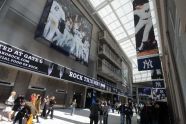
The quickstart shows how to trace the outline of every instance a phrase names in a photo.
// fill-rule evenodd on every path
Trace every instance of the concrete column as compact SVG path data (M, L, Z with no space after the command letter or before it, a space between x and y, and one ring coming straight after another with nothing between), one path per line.
M86 86L84 91L83 98L83 108L85 108L86 100L87 88Z
M72 101L73 97L73 84L72 83L68 83L67 90L66 100L65 105L67 107L69 107Z
M136 96L137 104L139 104L139 96L138 91L138 87L136 87Z
M19 71L17 74L16 81L15 79L15 84L13 89L17 92L17 95L21 94L22 95L26 95L28 88L32 75L31 73L22 71Z

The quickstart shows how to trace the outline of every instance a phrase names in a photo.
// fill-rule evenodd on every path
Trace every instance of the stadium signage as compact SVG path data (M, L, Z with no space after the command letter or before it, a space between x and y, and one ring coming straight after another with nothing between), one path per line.
M99 89L108 91L116 94L120 93L120 90L118 88L110 86L98 80L79 73L75 71L58 64L56 64L50 61L22 50L13 46L10 45L2 41L0 41L0 62L3 63L17 67L32 71L53 77L60 79L65 79L63 80L71 81L75 83L80 84L94 88L98 88Z

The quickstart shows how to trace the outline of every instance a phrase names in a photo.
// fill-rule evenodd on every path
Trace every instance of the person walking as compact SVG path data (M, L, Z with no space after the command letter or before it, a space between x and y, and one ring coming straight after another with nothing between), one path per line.
M53 119L54 107L55 103L56 105L55 97L53 96L50 98L48 111L46 117L46 119L49 114L50 113L51 113L50 116L51 119Z
M152 123L153 119L153 106L152 106L150 101L147 101L146 111L147 113L147 124L152 124L153 122Z
M12 111L11 117L15 115L15 113L19 111L20 110L22 105L21 104L23 100L24 102L25 98L23 95L17 95L19 96L15 99L13 108L12 109L13 113Z
M131 119L133 115L132 107L127 104L126 105L126 124L131 124Z
M125 124L125 117L126 111L125 113L126 109L125 104L123 102L119 108L120 116L120 124Z
M26 104L25 100L21 100L20 103L20 109L14 119L13 124L16 124L17 121L19 121L19 124L23 124L22 123L24 117L27 118L30 116L31 112L31 108L28 106Z
M76 99L74 99L71 105L71 116L73 116L75 112L75 108L77 103L76 104Z
M103 124L108 124L108 115L110 107L108 106L106 101L102 104L104 105L103 108Z
M43 112L42 110L41 117L46 117L46 112L48 108L49 102L49 96L46 96L44 99Z
M38 94L37 99L35 105L36 111L36 115L37 123L39 123L39 117L38 117L40 113L41 109L40 110L41 100L41 96L39 95Z
M152 121L153 119L153 124L159 124L159 120L160 112L160 105L157 103L156 102L153 106L153 117Z
M100 105L99 118L99 124L103 124L103 109L104 105L102 100L100 104L99 107Z
M9 97L6 101L5 104L9 107L5 107L8 108L9 112L8 110L8 121L11 121L12 115L14 112L12 109L12 108L14 105L14 104L16 93L15 91L12 91L10 96Z
M94 124L98 124L98 114L99 116L98 112L100 111L99 102L100 101L96 100L96 103L92 104L90 108L90 117L89 115L90 119L90 124L93 124L94 121Z
M32 95L31 93L30 100L35 107L35 103L37 99L36 93L33 93Z

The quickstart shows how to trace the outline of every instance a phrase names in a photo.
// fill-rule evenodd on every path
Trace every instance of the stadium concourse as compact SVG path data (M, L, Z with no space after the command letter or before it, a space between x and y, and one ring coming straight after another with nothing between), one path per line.
M75 115L71 116L70 114L71 110L69 109L59 109L55 110L54 114L54 118L52 119L47 118L49 119L47 119L39 118L40 122L40 124L53 124L51 123L56 124L87 124L91 123L88 121L90 121L88 115L89 117L89 113L90 113L88 109L77 109L75 113ZM108 124L120 124L120 115L116 112L114 113L109 113ZM0 124L12 124L12 122L8 122L7 118L3 117L2 116L2 121L0 121ZM134 113L132 120L132 124L137 124L136 114ZM36 120L33 121L36 122Z

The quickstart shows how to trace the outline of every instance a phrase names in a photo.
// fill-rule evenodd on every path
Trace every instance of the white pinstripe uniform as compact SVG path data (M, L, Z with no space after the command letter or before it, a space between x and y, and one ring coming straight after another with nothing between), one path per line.
M139 21L135 28L135 33L137 34L141 28L145 26L143 34L142 43L145 42L147 42L148 41L149 33L151 29L153 24L152 23L151 15L149 5L149 3L144 3L146 4L143 4L141 9L136 9L134 12L135 15L139 16ZM141 45L140 47L142 47Z
M89 41L85 40L84 44L83 45L83 57L82 57L84 61L88 63L89 47L90 47Z
M65 27L63 35L59 30L57 34L59 35L53 39L54 41L57 40L57 41L56 45L62 47L66 44L68 44L68 41L73 39L73 37L71 33L70 34L71 26L71 25L69 21L67 21Z
M63 20L65 20L65 13L62 8L58 3L59 2L54 1L51 7L47 22L47 25L46 23L43 35L46 39L52 42L53 42L53 39L52 39L54 35L57 31L58 30L59 32L58 26L58 22L59 24L60 19Z

